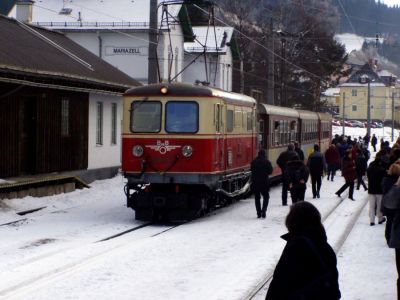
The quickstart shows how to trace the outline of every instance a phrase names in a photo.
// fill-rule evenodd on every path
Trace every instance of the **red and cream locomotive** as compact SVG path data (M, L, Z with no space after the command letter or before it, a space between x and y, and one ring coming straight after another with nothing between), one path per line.
M320 131L322 121L319 114L262 104L257 105L255 99L244 95L226 92L208 87L176 83L172 84L156 84L130 89L124 94L122 169L128 181L125 190L127 197L127 205L136 211L136 219L145 220L164 218L172 220L184 220L193 218L215 207L248 194L250 185L250 164L260 147L266 148L270 161L275 165L276 157L284 149L290 141L299 140L306 154L315 142L325 146L324 137L329 142L331 129L329 116L324 119L330 123L326 128L330 133ZM273 175L281 175L276 167Z

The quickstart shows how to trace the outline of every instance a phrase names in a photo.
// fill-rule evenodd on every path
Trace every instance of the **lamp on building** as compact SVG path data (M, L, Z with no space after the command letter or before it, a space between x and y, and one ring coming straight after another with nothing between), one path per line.
M367 104L367 136L371 136L371 108L370 89L370 84L371 80L368 75L364 74L359 77L359 82L362 84L367 84L368 89Z

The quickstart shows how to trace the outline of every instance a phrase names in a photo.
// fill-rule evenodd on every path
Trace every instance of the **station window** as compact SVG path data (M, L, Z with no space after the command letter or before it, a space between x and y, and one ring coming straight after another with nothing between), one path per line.
M96 126L96 144L98 145L102 145L103 143L103 103L101 102L97 102L97 107Z
M357 105L352 105L352 111L357 111Z
M116 103L112 103L111 110L111 143L112 145L116 145L117 143L117 105Z
M357 89L352 89L352 96L357 96Z

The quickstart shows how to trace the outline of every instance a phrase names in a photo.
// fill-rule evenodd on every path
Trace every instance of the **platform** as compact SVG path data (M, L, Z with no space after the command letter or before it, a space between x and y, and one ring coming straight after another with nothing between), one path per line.
M31 177L22 177L10 178L4 182L0 182L0 199L5 199L22 198L27 196L40 197L48 196L63 193L73 192L77 188L89 188L90 186L80 178L76 176L54 175L47 175L40 176L36 175Z

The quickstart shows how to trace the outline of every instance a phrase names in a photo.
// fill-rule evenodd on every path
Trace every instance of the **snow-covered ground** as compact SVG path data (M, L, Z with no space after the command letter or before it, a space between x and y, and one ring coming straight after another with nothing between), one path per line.
M281 206L280 187L271 188L271 198L266 219L257 219L253 199L249 198L217 211L210 215L159 234L171 226L165 225L153 225L104 242L97 241L144 223L134 220L134 212L126 207L123 191L124 180L120 175L112 179L94 182L90 189L78 190L72 193L40 198L27 197L22 199L5 200L0 207L0 224L20 220L19 222L0 226L0 299L211 299L242 299L267 273L272 272L284 246L284 241L279 237L286 232L284 220L289 208ZM384 237L384 225L369 226L366 202L367 193L363 191L355 191L355 201L338 198L334 193L345 181L338 175L334 182L323 180L321 199L312 199L310 185L306 193L306 200L316 205L324 217L337 206L338 210L324 221L330 244L336 249L342 244L349 221L361 214L348 238L337 253L342 299L375 299L390 300L395 299L395 283L397 277L393 250L387 247ZM365 136L365 129L346 128L346 135ZM38 207L46 207L39 211L21 217L16 213ZM372 129L378 137L390 130ZM334 133L341 133L341 128L334 128Z

